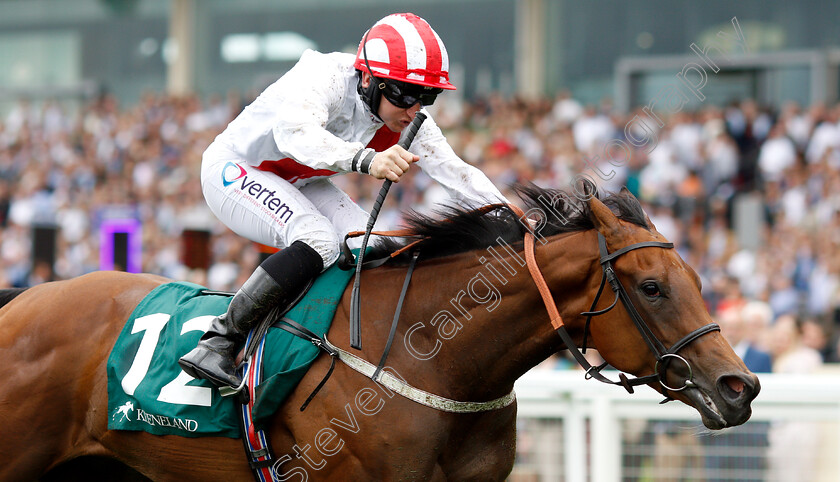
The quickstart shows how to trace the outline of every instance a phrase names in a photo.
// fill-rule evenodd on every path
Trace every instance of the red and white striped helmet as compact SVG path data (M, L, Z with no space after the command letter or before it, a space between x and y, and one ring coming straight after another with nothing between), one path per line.
M452 90L456 89L449 81L449 61L447 52L443 43L437 34L425 20L412 13L400 13L386 16L375 24L362 38L354 65L358 69L369 74L366 59L375 77L386 78L429 87Z

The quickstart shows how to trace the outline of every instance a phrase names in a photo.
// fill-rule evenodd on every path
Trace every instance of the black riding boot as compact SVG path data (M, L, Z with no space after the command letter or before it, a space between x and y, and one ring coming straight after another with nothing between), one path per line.
M249 330L268 314L273 307L280 305L284 307L294 301L323 268L322 257L304 242L297 242L264 260L233 297L226 313L213 319L208 331L202 336L196 348L181 358L178 363L184 371L194 378L208 380L218 386L239 386L241 379L237 374L234 360L238 346L243 342Z

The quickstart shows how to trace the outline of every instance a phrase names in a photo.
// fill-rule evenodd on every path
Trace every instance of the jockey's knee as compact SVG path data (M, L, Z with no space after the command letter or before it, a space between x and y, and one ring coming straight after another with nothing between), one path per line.
M300 219L294 224L289 226L282 241L281 245L289 246L296 241L300 241L306 244L321 256L323 263L323 268L327 269L338 259L340 251L339 247L340 243L339 237L335 229L332 225L324 216L312 215L304 219Z
M340 242L336 233L332 232L332 236L313 236L306 239L300 239L317 252L321 257L323 261L323 265L325 270L331 266L338 258L340 253L339 246Z

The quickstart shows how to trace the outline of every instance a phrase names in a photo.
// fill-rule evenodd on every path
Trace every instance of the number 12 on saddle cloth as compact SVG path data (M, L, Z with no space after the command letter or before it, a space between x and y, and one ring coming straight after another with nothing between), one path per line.
M159 435L240 437L236 402L230 398L223 398L209 381L194 379L181 370L176 361L195 346L213 318L227 310L231 297L203 293L207 288L191 283L177 282L162 285L154 290L139 303L124 327L112 350L107 363L109 429L142 431ZM257 387L253 414L255 425L260 426L273 414L305 374L321 351L311 343L278 328L270 328L266 336L266 347L263 364L264 381ZM301 302L285 315L321 336L328 331L338 303L353 273L334 266L320 276Z

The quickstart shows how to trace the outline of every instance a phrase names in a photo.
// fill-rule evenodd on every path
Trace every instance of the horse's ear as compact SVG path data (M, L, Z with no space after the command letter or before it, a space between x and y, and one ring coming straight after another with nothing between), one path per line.
M589 215L596 229L608 239L610 235L615 233L619 226L619 220L615 214L593 193L589 193L587 184L592 184L584 182L584 192L591 195L588 196Z
M637 203L641 206L642 211L644 214L647 225L650 229L656 231L656 227L650 219L648 214L642 205L629 189L625 186L622 186L620 193L623 196L629 197L633 199Z

